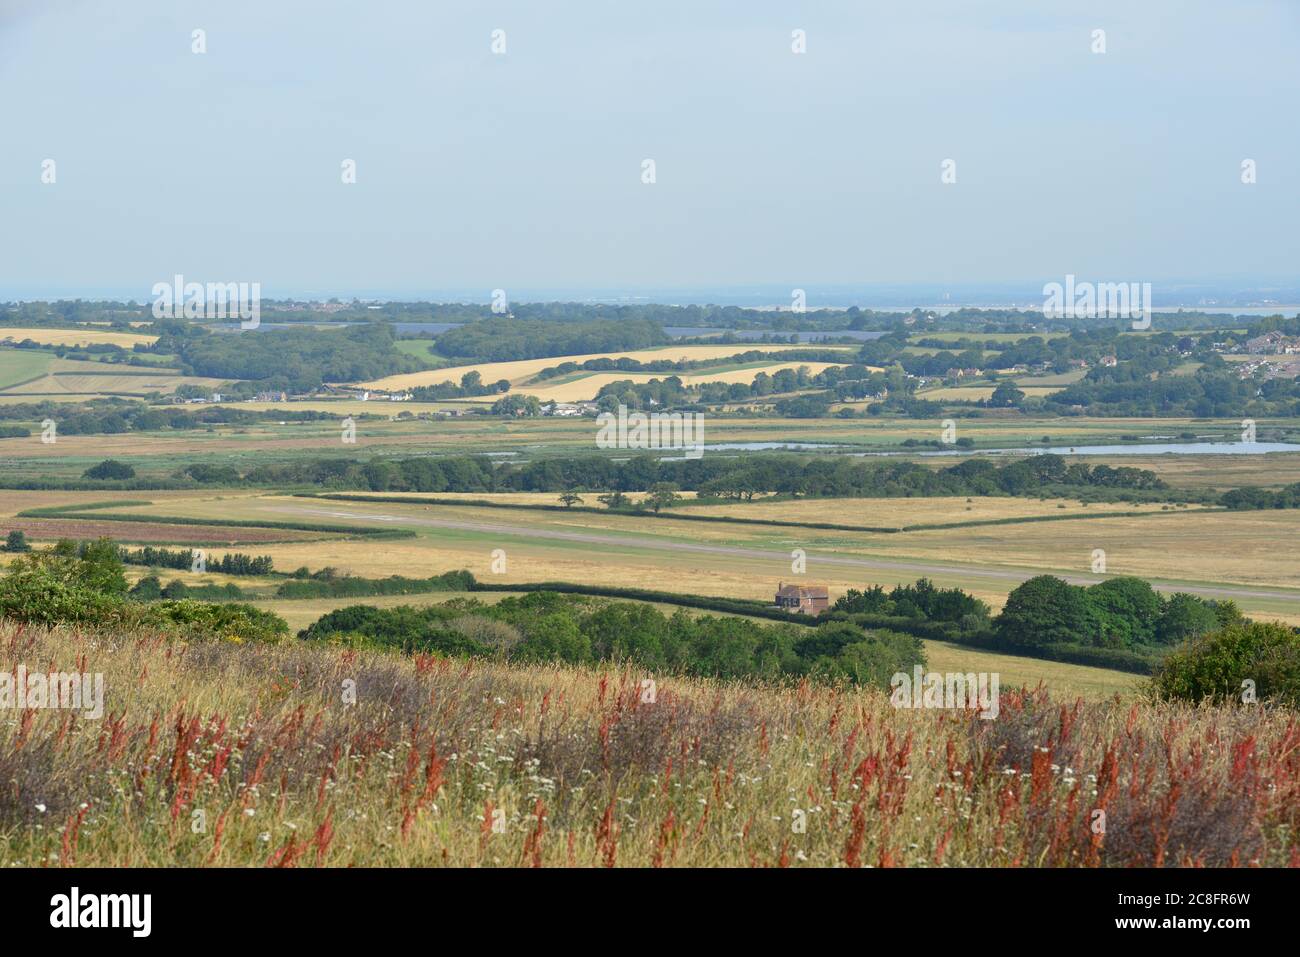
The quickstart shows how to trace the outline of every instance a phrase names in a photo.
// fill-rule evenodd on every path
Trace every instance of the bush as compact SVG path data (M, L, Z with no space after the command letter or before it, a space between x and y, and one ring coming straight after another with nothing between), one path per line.
M23 553L31 550L31 546L26 539L25 533L21 530L11 530L7 536L4 551L12 553Z
M1293 628L1280 623L1239 622L1194 639L1166 657L1152 679L1151 690L1156 697L1193 701L1243 701L1248 682L1253 682L1254 695L1259 700L1274 700L1293 707L1300 705L1300 637Z
M288 625L277 615L244 604L212 604L190 600L165 600L176 581L163 590L156 576L148 576L129 591L115 545L107 539L81 545L65 540L48 551L22 556L12 561L0 584L0 617L47 626L63 624L106 623L159 628L183 638L225 640L239 642L278 642L288 635ZM213 586L222 595L229 594L229 587Z
M128 464L109 459L89 468L83 472L82 478L96 480L126 480L134 478L136 474L134 468Z
M276 614L245 604L215 604L185 599L176 601L162 601L142 607L142 611L135 616L137 624L164 627L177 633L180 638L220 640L236 643L277 643L289 636L288 624Z
M134 600L145 602L160 600L163 596L160 579L155 575L150 575L137 582L128 592L128 597Z
M83 564L79 559L43 551L18 558L11 562L7 574L0 581L0 615L13 620L48 626L64 623L82 623L111 621L120 603L118 596L98 590L81 572Z

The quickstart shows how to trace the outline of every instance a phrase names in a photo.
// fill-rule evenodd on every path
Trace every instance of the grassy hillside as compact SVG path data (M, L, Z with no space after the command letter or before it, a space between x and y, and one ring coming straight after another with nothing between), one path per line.
M884 692L803 685L785 688L660 678L650 694L643 673L410 658L305 645L182 644L153 635L34 629L0 623L6 661L105 675L104 717L98 721L51 708L18 712L0 727L0 865L296 865L647 866L651 865L934 866L1281 864L1297 859L1300 759L1293 713L1267 708L1192 708L1124 703L1084 703L1004 690L993 721L960 711L894 709Z

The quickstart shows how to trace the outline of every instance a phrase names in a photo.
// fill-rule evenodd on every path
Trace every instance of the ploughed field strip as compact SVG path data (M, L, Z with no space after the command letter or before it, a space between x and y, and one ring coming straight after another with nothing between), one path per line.
M325 537L318 533L298 530L250 527L233 527L198 524L170 524L163 522L124 522L107 520L8 518L0 520L0 532L21 531L29 538L40 541L62 539L86 540L106 537L125 542L192 544L209 544L216 543L232 545L315 540Z

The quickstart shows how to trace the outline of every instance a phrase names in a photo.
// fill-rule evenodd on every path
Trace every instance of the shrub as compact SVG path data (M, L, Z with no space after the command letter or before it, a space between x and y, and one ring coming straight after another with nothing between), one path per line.
M166 600L141 607L140 612L134 616L137 624L163 627L173 631L181 637L200 640L209 639L228 641L239 644L250 643L277 643L289 636L288 624L276 614L245 604L232 603L216 604L185 599L173 601Z
M1293 628L1280 623L1239 622L1196 638L1167 656L1152 678L1151 690L1156 697L1195 701L1224 701L1245 700L1246 682L1253 682L1253 691L1258 700L1270 699L1292 706L1300 705L1300 637Z
M127 596L134 600L145 602L160 600L163 596L160 579L155 575L151 575L139 580L129 591Z
M82 478L96 480L125 480L134 478L136 474L134 468L128 464L114 460L109 459L87 469L82 473Z
M45 552L20 557L11 562L7 574L0 581L0 616L19 621L49 626L64 623L102 622L111 620L119 602L117 596L99 591L79 573L83 563L76 559Z
M4 550L13 553L20 553L30 551L31 547L26 538L25 533L21 530L16 529L9 532L6 539Z

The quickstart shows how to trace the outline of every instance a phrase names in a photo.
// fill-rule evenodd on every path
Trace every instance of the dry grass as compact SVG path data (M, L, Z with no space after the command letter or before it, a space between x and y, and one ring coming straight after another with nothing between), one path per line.
M149 335L83 329L75 330L57 329L0 327L0 344L9 339L16 343L29 339L42 344L55 345L68 345L113 344L128 349L137 344L152 344L157 337Z
M986 721L967 711L896 710L883 692L812 686L745 686L610 669L524 668L286 645L178 644L157 636L34 631L0 623L6 662L105 675L105 715L101 721L50 709L13 712L0 728L0 866L1089 866L1278 865L1295 862L1300 810L1300 731L1295 714L1262 706L1200 709L1111 702L1089 704L1002 689L999 715ZM643 700L642 680L656 681L653 700ZM1102 833L1091 824L1105 811Z
M1273 510L1232 512L1200 512L1189 510L1153 518L1101 518L1073 523L1034 523L909 533L904 547L914 555L941 555L953 561L1012 565L1045 570L1058 569L1086 575L1090 567L1092 550L1105 549L1108 573L1156 579L1300 588L1300 557L1287 545L1300 535L1300 510ZM1092 505L1093 510L1104 510L1105 505Z
M917 393L917 397L932 400L952 400L975 401L991 398L995 390L995 386L947 386L923 390ZM1043 397L1060 391L1060 387L1046 386L1019 385L1018 388L1028 397Z
M1051 499L1042 501L1028 498L981 496L951 496L927 498L853 498L756 501L721 505L694 505L680 510L687 514L700 514L739 518L871 526L898 527L919 524L967 522L1038 516L1085 515L1098 511L1130 510L1131 506L1085 505L1073 500ZM1133 510L1145 512L1160 511L1160 505L1143 505Z

